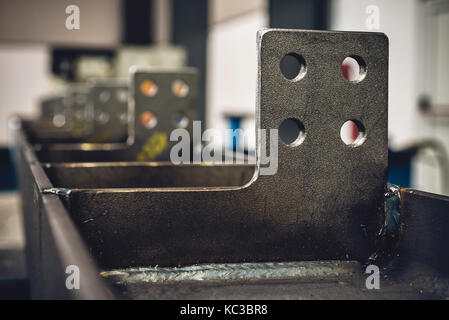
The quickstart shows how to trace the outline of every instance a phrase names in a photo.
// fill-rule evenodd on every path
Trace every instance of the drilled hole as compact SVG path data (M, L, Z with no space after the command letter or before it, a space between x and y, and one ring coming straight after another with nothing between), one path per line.
M97 122L103 125L107 124L109 122L110 118L110 114L107 112L100 112L97 117Z
M84 117L84 110L77 110L74 115L77 120L82 120Z
M127 124L128 122L128 114L125 112L121 113L120 112L117 116L117 117L122 124Z
M279 136L282 141L286 144L290 146L297 146L301 144L304 140L306 135L305 128L300 120L292 118L290 118L283 121L279 127Z
M189 119L188 118L184 113L180 112L179 112L174 115L172 120L173 124L174 127L181 128L185 128L187 127L189 123Z
M150 111L145 111L141 113L140 117L140 121L143 126L148 129L150 129L154 128L157 124L157 117Z
M289 80L293 81L297 81L301 79L305 76L306 72L306 64L304 59L302 56L295 53L290 53L285 55L282 59L280 63L280 69L284 77Z
M343 61L341 65L341 70L343 77L347 80L351 82L359 82L363 80L366 74L366 64L362 57L354 55L352 56L346 57Z
M140 90L142 94L150 97L155 96L158 90L158 87L154 81L150 79L144 79L140 84Z
M172 93L176 96L182 98L186 96L189 92L190 88L189 88L188 84L183 81L178 79L179 80L175 80L172 84Z
M52 121L54 126L59 128L64 126L66 123L66 118L64 114L55 114L53 117Z
M100 93L99 98L99 100L103 103L107 103L110 99L111 94L110 93L108 90L104 90Z
M128 98L128 94L127 90L123 89L118 89L116 92L116 98L119 103L126 103Z
M360 146L365 141L366 137L365 129L362 123L356 120L347 120L342 126L340 132L340 136L342 141L347 145L355 146Z

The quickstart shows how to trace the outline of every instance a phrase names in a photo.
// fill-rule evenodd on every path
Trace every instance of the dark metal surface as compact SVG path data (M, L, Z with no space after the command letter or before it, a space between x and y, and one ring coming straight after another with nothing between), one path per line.
M67 122L68 126L72 131L75 135L84 136L91 134L93 131L94 122L92 109L89 106L89 88L85 84L79 83L80 84L73 85L68 88L68 94L63 98L63 103L69 111L70 115L69 121Z
M40 118L47 121L48 123L52 123L55 115L60 114L65 115L64 105L62 104L63 96L61 95L57 95L53 96L44 98L41 102Z
M95 130L93 134L84 135L77 131L68 131L64 128L55 128L46 122L34 121L25 124L29 128L27 132L31 142L38 144L38 156L41 162L91 162L114 161L169 161L170 148L177 142L170 142L170 133L177 128L175 118L182 115L187 120L185 128L192 136L192 122L198 119L199 115L197 72L196 68L135 68L131 74L130 98L128 112L128 136L124 132L123 123L119 123L123 110L124 104L114 101L118 88L110 89L121 85L119 80L102 81L93 84L90 89L90 99L92 103L87 110L95 109ZM151 111L157 117L157 125L153 128L148 128L141 124L141 113ZM140 85L143 80L152 80L158 88L154 96L145 96L140 89ZM176 96L173 91L173 84L177 81L182 81L189 87L186 96ZM106 103L101 102L100 94L105 90L110 93L111 99ZM109 114L110 121L101 126L98 121L102 115Z
M199 107L198 96L198 77L196 68L159 68L136 68L131 71L130 98L130 117L132 125L130 127L130 141L137 152L135 160L143 161L170 160L170 149L176 142L170 142L170 133L177 128L174 122L176 116L181 115L185 116L187 122L184 128L189 131L191 138L193 130L192 122L199 119L198 111ZM157 118L157 123L154 128L148 128L143 125L141 121L141 115L145 112L150 112ZM141 87L143 81L152 81L157 88L155 94L151 96L146 95L142 92ZM174 92L173 87L176 81L180 81L188 87L186 96L176 96Z
M406 272L397 277L391 277L380 272L380 289L370 290L366 288L366 276L360 264L354 261L311 261L309 262L273 263L222 265L201 265L182 268L135 268L105 271L100 274L111 283L115 288L119 298L124 299L220 299L243 300L252 299L256 300L273 299L335 299L447 299L449 295L449 283L447 277L441 277L424 266L420 265L414 265Z
M84 298L171 298L233 298L237 299L296 298L340 299L345 298L448 298L448 290L448 198L410 190L401 190L400 198L390 188L386 206L395 209L399 198L401 211L384 216L387 149L386 145L388 45L386 38L381 34L266 30L259 34L259 68L258 129L277 129L286 118L296 118L304 124L307 136L301 145L291 146L279 142L279 166L276 175L260 176L260 148L263 144L258 135L258 163L253 177L251 166L185 165L172 168L163 163L143 164L121 163L47 164L44 169L38 160L51 162L61 158L72 162L98 155L103 159L120 158L120 150L110 151L34 150L23 133L19 130L17 147L20 152L20 179L27 235L27 263L33 297ZM362 265L379 247L375 240L383 229L398 236L389 258L400 257L399 274L382 273L381 290L366 290ZM302 54L307 64L307 72L301 81L293 82L284 79L279 68L279 60L290 51ZM347 82L340 73L340 65L345 57L354 54L362 56L367 66L366 79L357 83ZM357 147L345 145L339 138L340 127L348 118L362 122L366 130L366 141ZM65 285L65 268L70 263L81 268L81 290L66 290ZM102 275L115 289L111 294L95 263L101 265ZM270 279L260 279L267 264L271 266ZM194 282L199 270L210 276ZM398 217L401 227L398 233L396 226Z
M107 286L99 278L97 268L88 253L84 243L63 206L58 196L53 194L43 194L43 190L52 186L22 132L17 131L18 141L16 157L20 164L19 170L20 186L25 227L26 245L27 267L31 292L31 297L43 299L49 298L90 299L106 299L113 297ZM67 275L65 271L68 265L77 265L83 275L80 279L80 290L67 290L65 283Z
M70 127L56 127L51 123L44 119L24 120L23 118L22 122L22 126L28 137L31 143L36 144L44 145L63 142L66 143L77 143L83 141L85 141L86 137L84 134L76 133L73 132Z
M93 115L88 103L88 87L82 84L71 85L64 95L54 97L43 101L41 114L41 118L32 121L28 121L23 124L32 142L38 141L42 144L48 144L65 142L76 143L80 141L84 141L88 135L92 133L93 129Z
M398 241L400 237L401 224L400 203L400 188L397 186L389 183L386 191L384 195L385 197L385 221L377 237L375 247L376 249L370 257L367 263L382 266L387 266L394 259L398 251Z
M88 243L92 253L104 267L123 267L145 265L171 266L213 262L280 261L342 259L366 260L374 250L374 239L384 220L384 190L386 182L387 150L387 81L388 51L386 38L380 34L286 31L271 30L259 33L259 86L258 129L277 129L283 120L293 117L305 123L307 137L301 145L294 147L279 143L279 167L276 175L258 176L258 171L250 183L240 187L217 188L82 189L72 190L65 200L72 216ZM298 82L287 81L280 73L279 62L285 54L299 49L308 63L306 76ZM340 62L352 53L363 56L370 70L363 82L348 83L340 74ZM360 147L346 146L339 138L340 127L347 119L359 119L366 127L366 140Z
M94 120L93 131L92 135L87 138L87 142L102 143L113 143L126 142L128 135L128 84L126 79L96 79L89 82L89 100L90 108L92 108Z
M449 197L410 189L401 189L401 235L400 250L402 257L403 268L406 268L410 263L417 262L429 265L442 273L449 274Z
M249 182L254 173L254 166L248 165L214 165L210 164L186 165L175 166L168 162L144 162L140 163L134 162L118 162L114 163L86 163L44 164L44 170L55 188L81 189L133 188L211 187L232 186L241 186Z

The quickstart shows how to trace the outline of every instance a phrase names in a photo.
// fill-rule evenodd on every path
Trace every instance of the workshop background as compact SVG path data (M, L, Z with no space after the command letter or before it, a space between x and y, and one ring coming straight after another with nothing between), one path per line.
M202 117L207 127L220 129L241 127L252 134L248 149L254 148L255 142L254 133L257 65L256 50L256 31L264 27L306 29L384 32L389 37L390 51L389 82L389 182L435 193L449 195L449 167L447 152L449 146L449 0L244 0L158 0L136 1L114 0L45 0L33 1L25 0L7 1L1 0L0 8L0 248L0 279L26 279L22 250L24 245L19 207L19 198L16 192L17 182L8 147L8 118L14 114L37 116L40 100L73 82L83 81L91 77L126 77L129 67L134 64L160 66L192 66L199 69ZM79 6L81 23L79 30L67 30L65 8L72 4ZM378 25L366 22L378 8Z

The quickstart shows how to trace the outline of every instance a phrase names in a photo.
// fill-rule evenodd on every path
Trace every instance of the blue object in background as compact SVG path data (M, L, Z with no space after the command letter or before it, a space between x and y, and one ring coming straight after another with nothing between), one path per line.
M402 151L393 151L389 150L389 155L388 166L389 164L388 173L388 182L399 186L408 188L411 187L411 166L412 160L416 153L416 149L409 149Z
M228 119L229 119L230 127L231 130L236 130L241 128L241 123L242 117L234 116L229 116ZM239 139L238 135L232 135L232 146L232 150L236 151L239 142L238 137Z
M16 177L15 170L12 159L12 154L8 148L0 148L0 191L11 191L17 189L17 181Z

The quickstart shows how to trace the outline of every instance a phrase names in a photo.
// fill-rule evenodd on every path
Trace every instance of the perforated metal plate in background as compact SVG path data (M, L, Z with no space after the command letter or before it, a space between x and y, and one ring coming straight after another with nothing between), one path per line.
M89 102L93 111L94 121L94 131L91 139L97 142L125 142L128 135L128 84L126 80L116 79L96 79L89 82Z
M157 160L169 160L169 155L171 147L175 142L169 142L170 133L175 129L179 127L186 128L192 137L192 121L199 120L198 111L199 106L198 101L198 82L197 70L193 68L138 68L131 71L131 108L130 108L132 123L130 130L130 135L134 140L134 144L137 151L137 160L146 161ZM141 121L141 115L146 112L150 112L156 119L156 125L150 128L143 125ZM149 95L144 93L141 86L143 81L150 81L156 88L154 94ZM186 85L187 93L178 96L174 93L173 86L177 83L182 83ZM176 125L176 119L180 115L186 119L180 126Z
M63 100L63 104L68 112L72 131L75 136L84 136L92 133L93 129L93 116L91 110L88 105L88 87L84 84L74 84L69 87L65 96Z
M40 105L40 118L45 121L52 122L53 120L54 115L61 111L62 110L58 110L58 105L61 109L62 105L62 97L58 96L53 96L42 99Z

